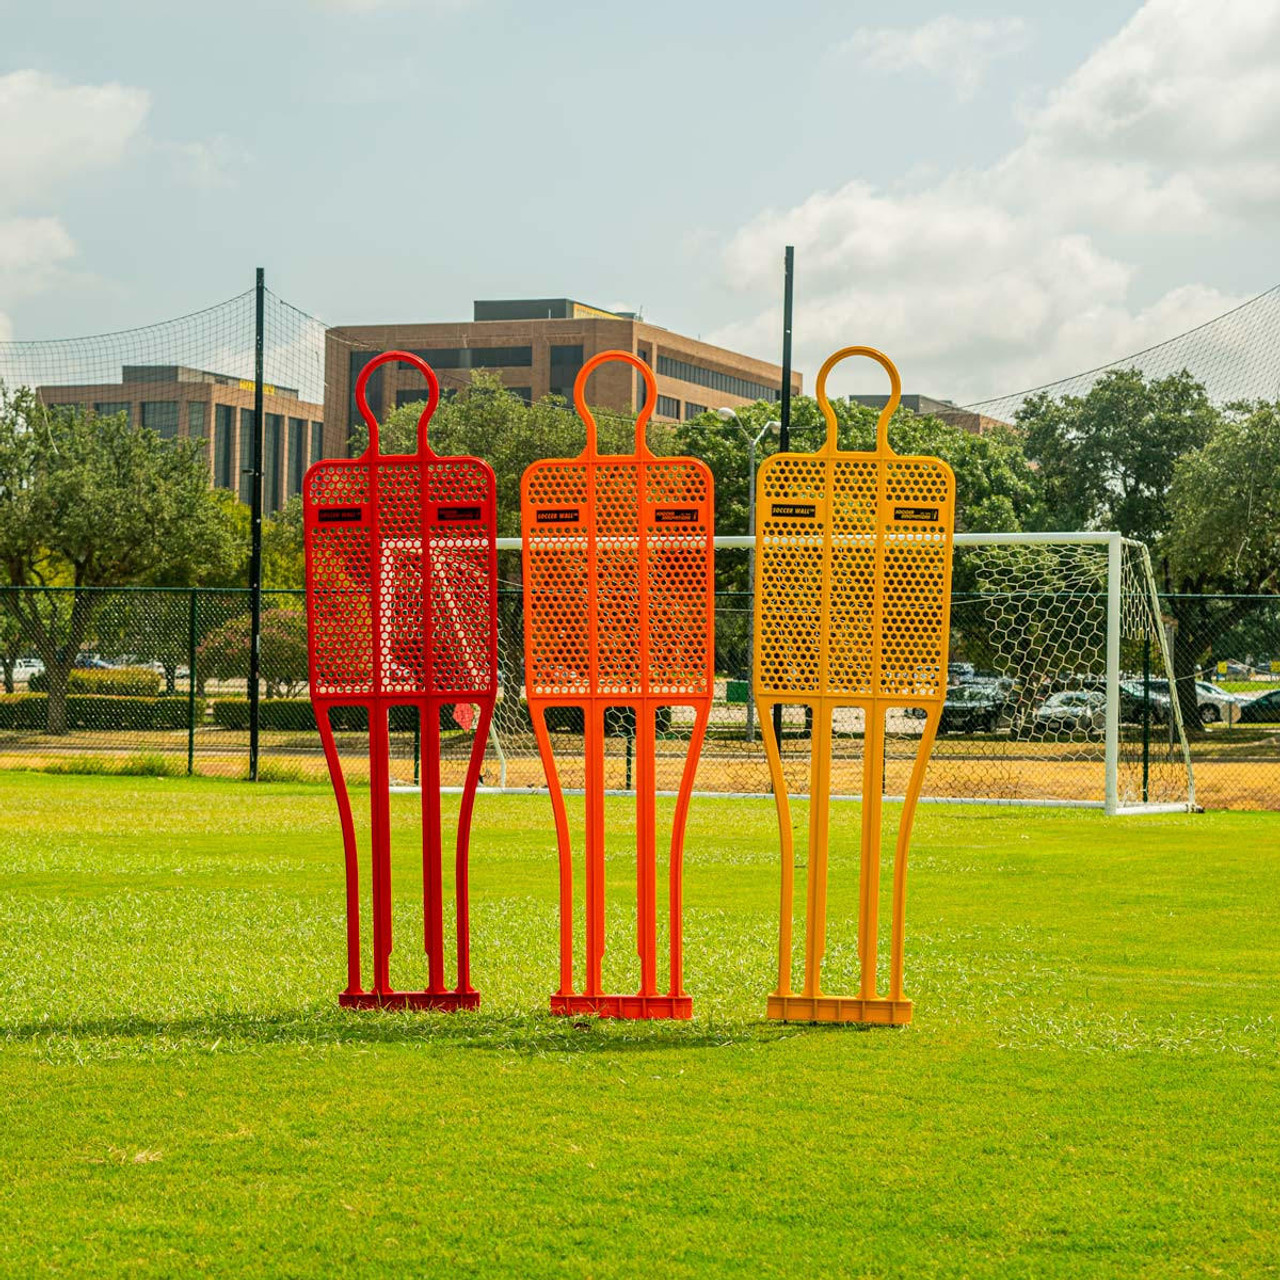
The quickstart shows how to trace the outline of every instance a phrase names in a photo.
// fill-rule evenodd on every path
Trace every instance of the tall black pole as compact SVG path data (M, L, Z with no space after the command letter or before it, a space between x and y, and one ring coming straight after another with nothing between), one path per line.
M780 411L779 450L786 453L790 447L792 340L794 246L786 246L784 252L783 350L782 355L782 379ZM782 704L774 704L773 714L775 738L780 745L782 741Z
M263 426L264 303L265 297L264 268L258 267L256 275L256 305L253 444L251 470L251 553L249 571L249 582L251 601L251 638L248 683L249 717L249 777L253 782L258 780L259 748L259 679L262 577L262 526Z
M784 253L784 287L782 376L779 449L784 452L790 450L791 389L794 246L786 246Z

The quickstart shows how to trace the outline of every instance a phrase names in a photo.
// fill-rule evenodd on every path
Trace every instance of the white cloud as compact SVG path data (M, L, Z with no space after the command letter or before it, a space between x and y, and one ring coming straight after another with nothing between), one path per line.
M198 190L233 189L238 183L239 172L252 161L248 151L223 135L207 141L162 144L160 150L167 155L173 174L180 183Z
M5 176L0 188L0 203L9 208L27 207L87 173L116 165L138 134L149 108L149 96L144 90L118 85L75 85L37 71L23 70L0 76L0 172Z
M1280 6L1270 0L1206 7L1185 0L1149 0L1125 27L1096 50L1026 121L1021 142L987 170L953 172L915 190L886 190L857 179L812 195L790 208L764 212L739 230L724 251L729 279L745 289L773 286L782 244L795 243L799 268L796 332L798 358L811 369L838 345L867 340L898 358L912 389L962 400L1019 389L1103 363L1202 322L1242 300L1205 285L1184 284L1147 305L1134 305L1137 265L1114 247L1120 235L1195 251L1198 236L1243 234L1272 222L1280 187L1280 78L1271 72L1280 60ZM712 340L767 351L775 345L775 311L712 334ZM866 370L846 381L866 382Z
M950 82L961 101L971 98L980 86L991 61L1020 52L1029 43L1026 23L1019 16L988 20L969 20L950 15L942 15L919 26L910 28L877 27L858 29L842 47L874 71L891 72L906 68L920 69Z
M37 71L21 70L0 77L0 214L40 208L56 193L92 173L118 164L139 134L150 104L146 91L119 85L75 85ZM41 212L33 216L0 217L0 296L14 298L43 288L61 265L73 256L76 248L69 233L57 218ZM0 337L12 334L12 324L0 313Z

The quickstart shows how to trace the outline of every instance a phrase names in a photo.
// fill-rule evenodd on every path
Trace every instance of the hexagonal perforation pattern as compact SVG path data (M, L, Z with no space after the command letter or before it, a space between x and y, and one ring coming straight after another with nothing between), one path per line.
M339 461L319 465L310 472L306 486L309 626L314 696L385 695L389 696L456 695L481 697L496 692L496 623L490 552L495 531L493 487L490 470L475 459L380 457L372 463ZM325 508L345 516L341 523L324 523Z
M775 455L761 467L759 512L757 668L761 694L911 697L938 697L945 686L945 645L949 580L950 494L946 470L932 459L853 457L840 453L828 459L818 455ZM876 586L877 536L883 536L883 578ZM893 519L908 512L932 512L931 520ZM877 535L877 514L884 511L883 534Z
M704 466L692 460L604 460L591 464L548 462L533 465L526 480L525 561L528 619L526 679L531 697L639 697L655 694L701 698L710 694L712 656L709 636L713 616L710 477Z

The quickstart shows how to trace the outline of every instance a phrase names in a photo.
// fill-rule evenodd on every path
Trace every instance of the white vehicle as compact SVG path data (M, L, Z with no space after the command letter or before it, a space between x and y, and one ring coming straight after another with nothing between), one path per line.
M1230 723L1237 717L1233 709L1246 701L1208 681L1196 680L1195 685L1199 718L1201 723L1206 725L1221 722ZM1170 697L1168 680L1152 680L1150 686L1153 694L1166 700Z

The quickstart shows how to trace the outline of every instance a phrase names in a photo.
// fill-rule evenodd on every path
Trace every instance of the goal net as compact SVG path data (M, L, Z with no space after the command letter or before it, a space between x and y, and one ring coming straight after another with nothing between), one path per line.
M1170 648L1146 548L1113 533L956 535L948 697L924 784L923 801L1103 807L1113 813L1187 809L1194 806L1193 776L1170 664ZM717 672L714 710L695 776L698 793L753 796L770 794L767 764L749 692L751 599L746 592L724 592L717 599ZM541 790L546 785L523 697L523 638L517 539L506 539L500 603L500 691L484 771L485 786L510 791ZM835 712L831 781L834 796L859 797L865 713L845 707ZM925 721L910 708L888 712L884 787L889 800L904 792ZM791 795L807 795L812 717L802 705L782 709L782 753ZM620 706L607 714L606 787L623 794L634 786L634 716ZM683 765L693 712L677 706L659 717L657 786L674 794ZM547 715L562 784L569 791L583 786L581 711L565 707ZM750 555L751 537L718 537L717 558ZM462 762L470 745L459 736L447 753Z

